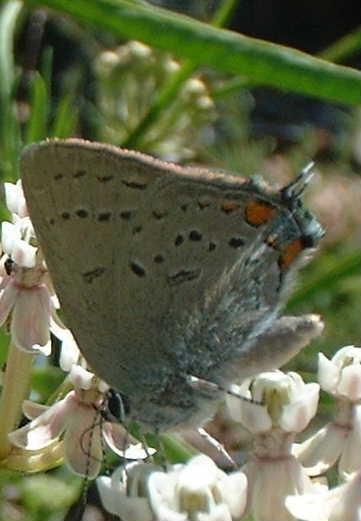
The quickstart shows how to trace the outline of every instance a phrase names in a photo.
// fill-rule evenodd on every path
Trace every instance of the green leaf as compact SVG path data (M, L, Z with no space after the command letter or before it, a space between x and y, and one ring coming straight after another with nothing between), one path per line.
M361 47L361 26L356 29L335 42L328 47L320 53L319 52L319 57L334 62L340 62L345 60L351 57L360 51Z
M45 81L39 73L35 73L35 74L31 88L31 103L30 101L31 113L30 118L27 124L26 131L26 136L25 140L26 144L39 141L47 136L47 127L49 107L49 96L47 87Z
M41 402L46 402L51 394L51 393L55 392L62 383L64 379L64 374L59 368L51 366L45 367L34 367L32 371L32 390L38 393L41 397Z
M199 453L198 451L179 438L172 434L163 433L158 436L160 440L167 459L173 463L185 463L193 456Z
M321 274L316 275L315 277L306 281L293 295L288 302L287 308L290 309L294 308L316 295L319 291L326 290L331 293L338 284L346 278L352 276L361 274L361 252L358 251L351 254L346 255L338 259L330 264L327 269L324 269Z
M78 116L78 112L74 106L74 98L72 94L70 94L63 96L57 107L55 115L50 134L52 137L63 138L67 138L73 134L77 124Z
M22 7L22 2L18 0L14 0L5 3L0 12L0 99L2 99L10 97L15 78L15 72L13 48L13 41L16 24Z
M231 31L216 28L188 17L159 8L122 0L37 0L28 0L28 5L40 5L54 8L70 15L82 22L107 30L120 37L132 38L169 51L180 57L189 58L196 63L210 66L222 71L249 77L252 81L269 86L348 104L359 104L361 100L361 72L350 68L332 64L297 50L248 37Z
M177 97L184 83L190 78L197 68L197 63L188 59L182 65L178 71L168 82L162 89L150 107L148 112L131 133L122 145L126 148L142 148L142 139L150 128L155 125L162 115ZM223 0L212 18L211 23L213 26L220 27L227 22L237 3L237 0Z
M14 0L5 3L0 10L0 142L1 146L0 155L0 168L3 178L14 180L18 177L18 170L17 166L18 154L20 147L20 127L16 116L15 103L13 97L17 80L15 71L14 58L14 40L15 30L22 7L22 3L18 0Z

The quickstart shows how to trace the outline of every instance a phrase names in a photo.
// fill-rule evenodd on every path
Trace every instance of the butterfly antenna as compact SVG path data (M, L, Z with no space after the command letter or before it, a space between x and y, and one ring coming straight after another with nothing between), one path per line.
M283 196L286 200L293 201L295 200L302 194L312 178L314 174L313 167L314 169L315 163L312 161L306 165L298 176L290 183L285 187L281 191Z
M237 398L243 401L254 404L254 405L263 406L264 404L251 398L245 396L227 387L225 387L217 383L196 377L192 375L188 375L187 380L190 386L203 391L214 392L220 391L226 394Z

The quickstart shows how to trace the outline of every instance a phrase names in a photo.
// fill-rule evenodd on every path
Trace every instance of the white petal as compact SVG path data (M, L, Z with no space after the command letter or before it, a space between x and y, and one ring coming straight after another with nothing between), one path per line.
M5 221L1 225L1 239L3 251L10 256L12 255L14 245L17 241L21 239L20 230L15 225Z
M31 400L24 400L22 407L23 412L24 414L27 418L32 420L38 417L42 414L49 409L49 406L30 401Z
M62 370L66 372L70 371L73 365L78 363L80 355L80 352L75 341L74 342L68 341L70 342L62 343L61 352L59 360L59 364Z
M52 345L50 337L49 340L45 345L33 344L32 349L35 353L41 353L46 357L50 355L51 353Z
M361 348L357 347L353 345L348 345L338 350L334 356L333 356L332 360L340 369L346 365L353 361L352 363L361 363Z
M320 386L314 382L303 386L303 392L301 392L298 399L283 407L281 416L279 422L281 428L288 432L302 432L307 426L310 421L315 415L317 411L319 396L319 392Z
M186 492L195 490L197 491L213 485L217 480L218 469L214 462L207 456L201 454L193 457L180 469L178 480L178 488L185 487Z
M342 395L346 397L350 400L355 401L360 400L361 396L361 365L350 365L341 370L341 378L337 388L338 394Z
M22 185L20 179L16 184L4 182L4 186L6 205L9 211L16 214L22 218L28 215L26 204L22 188Z
M252 433L257 433L266 432L272 428L272 421L265 407L256 403L240 399L234 396L226 396L227 403L231 417L235 421L239 422Z
M103 459L103 453L101 437L101 421L99 421L99 415L90 404L89 406L78 407L78 409L69 420L64 439L65 459L66 462L74 473L93 479L99 474Z
M290 513L286 510L284 503L286 496L293 494L301 494L312 490L312 484L302 468L295 458L291 457L278 460L253 460L245 465L244 469L248 477L249 482L250 506L252 515L256 521L291 521Z
M234 472L225 477L219 484L219 488L221 489L223 499L230 511L233 520L241 518L245 510L247 502L247 478L243 472Z
M346 483L330 490L319 494L307 494L303 496L291 496L286 499L286 505L290 512L298 519L309 521L360 521L361 517L361 477L360 473L355 473L352 478Z
M200 511L197 515L197 521L232 521L232 517L226 505L222 504L218 504L220 505L215 505L210 511L209 513L205 513Z
M66 327L61 320L54 306L54 302L53 295L50 296L51 326L51 330L54 335L61 341L66 340L68 335L68 330L71 333Z
M345 441L339 464L339 470L341 474L350 474L361 469L361 404L354 407L353 416L353 425Z
M51 296L51 300L53 305L56 310L60 309L60 302L56 294L52 294ZM57 317L58 319L58 324L61 323L63 327L65 327L62 323L59 317Z
M321 387L324 391L334 394L336 391L339 378L339 369L333 362L329 360L321 353L319 353L318 362L318 380Z
M19 193L17 184L6 182L4 184L4 188L6 205L8 209L11 213L17 213L18 207L18 197Z
M153 521L153 515L148 502L145 498L135 497L127 497L124 484L120 482L116 484L112 478L103 476L96 479L100 498L105 509L112 514L116 515L125 521Z
M329 519L329 521L360 521L361 517L361 475L358 471L348 482L330 491L327 497L331 512Z
M168 475L163 472L154 472L149 477L148 483L149 497L150 504L157 520L158 521L187 521L188 517L186 513L182 513L177 510L179 507L176 495L176 490L177 481L174 473Z
M323 473L335 464L343 449L349 433L348 429L341 428L331 423L317 432L302 443L294 446L293 451L299 461L306 469L308 474L312 476Z
M0 294L0 326L4 324L9 315L9 314L18 298L19 290L14 284L12 280L8 280L8 282L5 287Z
M267 390L276 388L278 389L284 387L289 388L289 379L286 374L279 370L273 370L260 373L253 381L252 386L252 396L255 401L260 402L264 401L264 395Z
M60 355L59 364L62 370L68 372L71 370L72 365L77 364L79 360L80 356L80 352L76 342L70 330L60 327L51 318L50 325L50 329L53 334L61 341L61 351Z
M295 518L306 521L329 521L330 508L328 507L325 495L317 494L308 494L304 495L292 495L287 497L285 501L286 507Z
M94 373L88 371L79 365L74 364L71 368L70 374L70 378L75 388L79 389L88 390L92 387L96 379Z
M101 476L96 479L96 482L99 494L103 507L109 512L114 515L119 515L119 503L125 495L125 485L121 482L117 488L115 485L111 477L105 476Z
M46 411L28 424L14 431L8 435L10 441L15 445L30 450L39 450L48 446L61 435L66 427L67 418L73 411L74 402L71 398L71 392L67 397L53 405Z
M104 394L109 391L110 387L107 383L102 380L98 380L98 382L97 387L100 393Z
M23 240L19 240L13 243L12 258L17 265L21 267L27 268L31 268L35 267L36 263L36 258L37 248L31 245Z
M105 422L103 426L103 435L107 444L113 452L128 460L138 460L145 459L157 452L152 448L144 449L143 445L139 443L135 443L134 439L121 424L110 422ZM132 443L132 445L128 444Z
M37 347L42 346L46 349L50 339L49 324L50 326L48 290L44 286L40 286L21 290L20 289L13 311L11 325L11 335L16 346L21 349L32 352L38 352Z

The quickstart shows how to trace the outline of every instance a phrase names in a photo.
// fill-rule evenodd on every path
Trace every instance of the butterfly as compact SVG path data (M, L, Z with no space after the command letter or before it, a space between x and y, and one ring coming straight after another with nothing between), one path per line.
M280 307L289 289L292 274L305 256L316 247L323 234L322 227L302 203L300 197L310 175L307 170L282 190L272 190L263 181L164 162L140 153L104 144L70 139L47 141L25 148L21 163L23 186L31 218L68 325L90 367L111 386L127 397L131 418L159 429L166 429L182 424L199 424L211 415L230 383L269 369L280 367L322 330L322 323L318 316L279 317Z

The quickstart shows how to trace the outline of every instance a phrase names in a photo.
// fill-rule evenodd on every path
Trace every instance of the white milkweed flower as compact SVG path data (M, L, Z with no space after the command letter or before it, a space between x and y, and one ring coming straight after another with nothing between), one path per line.
M51 332L60 340L61 344L60 355L59 360L59 364L62 370L67 372L71 371L72 366L78 364L80 357L80 351L76 342L70 330L63 327L59 325L59 323L52 321L50 328Z
M28 212L26 202L23 191L21 179L15 183L17 184L6 182L4 184L5 197L6 205L10 212L14 214L20 218L28 217Z
M238 393L252 401L241 400L233 396L228 396L227 401L232 419L241 423L254 435L253 449L247 462L242 469L248 477L248 510L256 521L289 521L293 518L285 506L285 498L291 494L302 494L314 491L314 486L301 465L290 451L296 434L304 430L316 412L319 398L319 384L305 384L300 376L296 373L283 374L280 370L261 374L253 380L249 380L238 388Z
M62 355L63 367L70 371L71 363L76 361L77 356L71 334L61 322L56 312L58 305L45 263L35 235L33 227L29 217L20 180L16 184L4 183L6 203L12 214L12 222L3 222L1 226L1 245L2 255L0 261L0 326L5 324L10 325L10 332L14 345L18 348L35 354L40 352L48 356L51 350L50 331L63 342Z
M1 259L2 267L2 278L0 286L0 326L9 320L11 336L15 346L28 352L49 354L51 346L50 341L50 320L55 317L55 309L51 301L51 295L46 283L47 271L42 256L37 247L33 245L36 241L32 226L28 217L19 220L14 224L7 222L2 222L2 232L1 241L4 254Z
M319 356L318 378L322 389L335 397L338 409L335 419L317 432L303 443L294 447L294 453L310 475L318 475L325 472L338 461L339 472L345 476L361 469L361 348L353 346L342 347L329 361L321 352Z
M112 513L117 515L126 521L201 521L235 521L241 519L246 507L247 489L247 479L242 472L234 472L228 475L219 469L211 459L204 455L199 455L194 457L185 464L178 464L173 466L167 471L150 467L142 466L132 467L133 475L127 472L127 485L119 482L119 472L111 478L98 478L98 486L104 507Z
M194 457L184 465L175 465L170 472L156 472L150 475L148 486L150 502L157 521L230 521L240 519L245 511L247 496L247 480L245 475L240 471L227 474L220 470L210 458L204 455L199 455Z
M92 373L79 366L73 365L70 372L70 378L75 390L70 391L64 398L49 407L30 402L25 403L24 411L33 421L9 434L9 438L12 444L23 449L31 451L50 450L53 444L60 438L64 438L64 458L69 467L74 473L92 478L97 476L101 468L103 457L103 439L112 450L124 457L140 459L146 457L149 453L138 447L131 447L128 452L125 448L132 439L119 422L108 421L101 416L107 399L107 394L109 387Z
M322 491L315 494L306 494L302 496L290 496L286 498L286 506L292 515L299 520L310 521L360 521L361 517L361 472L357 472L350 476L350 479L345 483L327 491Z
M154 516L147 495L147 484L149 476L151 473L161 468L151 463L133 463L125 467L121 466L110 477L102 476L96 480L99 493L102 503L105 509L112 514L118 516L124 521L154 521Z

